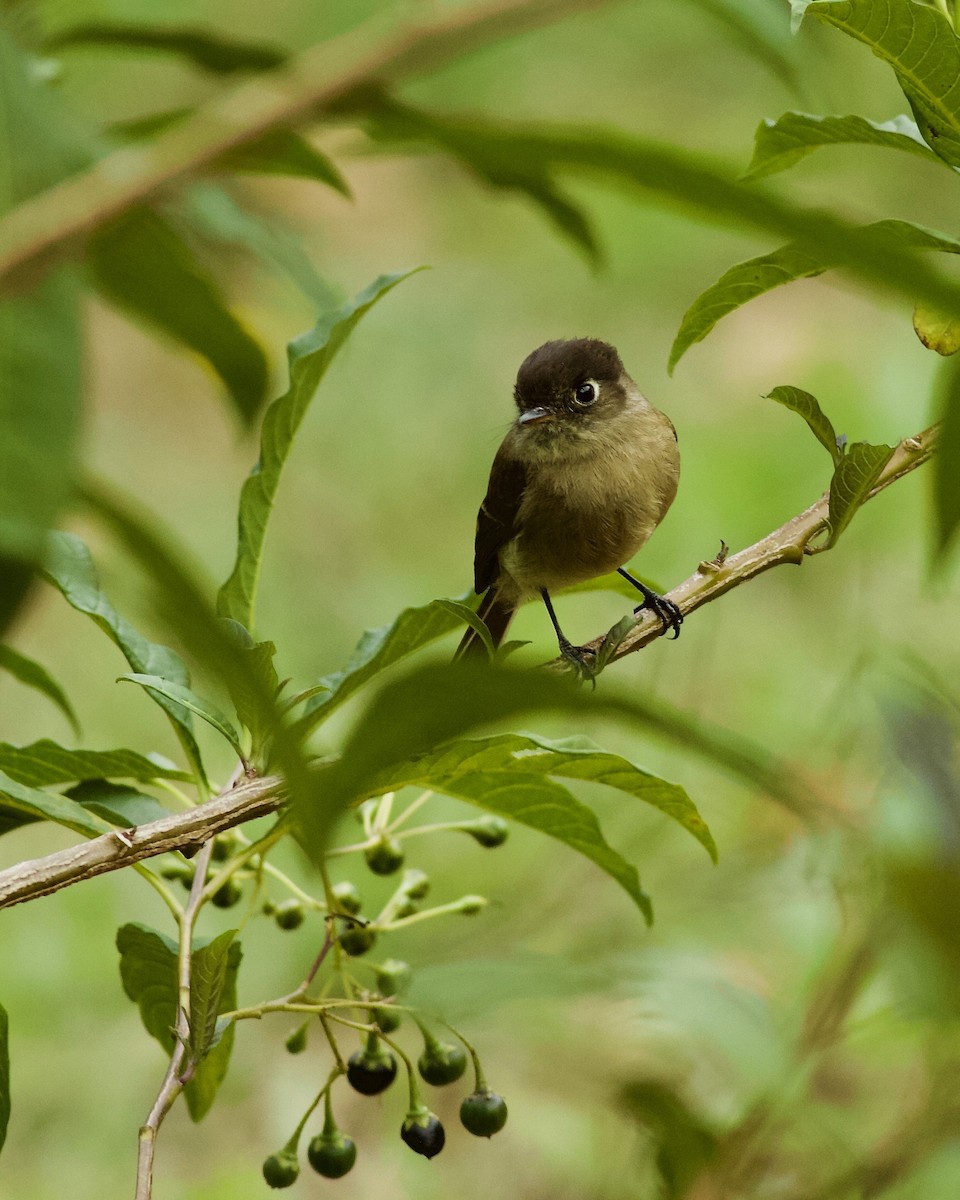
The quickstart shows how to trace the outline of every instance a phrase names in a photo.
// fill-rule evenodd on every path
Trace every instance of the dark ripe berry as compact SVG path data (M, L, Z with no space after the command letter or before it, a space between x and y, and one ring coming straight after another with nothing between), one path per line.
M418 1070L423 1079L434 1086L443 1086L456 1081L464 1074L467 1064L466 1052L460 1046L438 1041L429 1045L421 1055L418 1061Z
M461 1123L472 1134L479 1137L490 1137L501 1130L506 1123L508 1112L506 1103L500 1095L488 1090L474 1092L462 1101L460 1112Z
M352 957L358 957L369 951L376 942L376 932L368 926L352 925L340 934L339 943L343 950Z
M405 1144L417 1153L429 1159L440 1153L445 1143L445 1131L439 1119L425 1108L407 1116L401 1128L401 1137Z
M281 902L275 906L273 914L277 926L283 930L293 930L297 928L303 923L305 915L301 901L291 898Z
M384 995L396 995L406 990L412 978L412 969L409 964L401 960L390 958L376 968L376 981L378 990Z
M426 873L419 869L414 868L405 871L401 887L403 892L412 900L421 900L426 897L430 889L430 880Z
M308 1160L312 1168L322 1176L332 1179L340 1178L348 1174L355 1164L357 1153L354 1141L339 1132L329 1135L323 1133L319 1134L310 1141L308 1148Z
M332 894L337 906L338 910L355 916L360 912L362 905L360 893L356 886L351 881L344 881L332 887Z
M506 821L499 817L491 814L483 817L465 826L464 831L468 833L482 846L486 848L494 848L500 846L506 841L509 834L509 828Z
M379 875L389 875L394 873L402 867L404 860L404 854L401 844L397 839L384 835L375 843L367 848L364 853L365 860L370 870Z
M387 1089L393 1082L397 1073L397 1062L393 1055L384 1051L374 1052L364 1050L355 1052L348 1060L347 1079L353 1088L364 1095L376 1095Z
M271 1188L280 1189L290 1187L298 1177L300 1168L296 1155L287 1151L271 1155L263 1162L262 1173L265 1180Z
M233 907L242 897L242 887L237 880L230 878L211 896L212 904L223 909Z
M402 1022L402 1013L393 1007L388 1005L377 1008L373 1010L373 1019L380 1030L385 1033L389 1033L399 1028Z

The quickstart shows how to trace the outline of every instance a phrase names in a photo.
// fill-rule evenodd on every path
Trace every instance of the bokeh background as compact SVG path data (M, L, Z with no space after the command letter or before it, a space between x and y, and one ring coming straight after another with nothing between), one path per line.
M600 685L655 697L745 736L806 772L838 814L815 831L710 763L623 726L572 729L556 718L535 723L547 736L583 732L688 789L721 847L716 868L680 828L604 789L583 789L613 845L638 864L658 917L647 931L623 894L586 861L522 828L495 854L457 837L418 841L409 862L430 872L436 901L477 890L494 901L480 917L431 923L397 934L388 951L418 965L482 1052L489 1081L510 1104L509 1126L489 1144L459 1130L455 1098L431 1097L450 1130L447 1151L428 1166L398 1142L403 1100L339 1097L338 1116L361 1150L355 1172L335 1185L305 1171L293 1194L417 1198L657 1197L657 1126L640 1118L636 1087L656 1082L686 1115L673 1124L745 1160L736 1191L692 1191L691 1195L955 1197L960 1187L960 1141L908 1123L937 1092L956 1041L955 962L926 947L897 904L889 863L936 846L947 812L903 756L952 770L951 694L960 666L956 575L932 570L928 471L918 471L865 507L833 552L758 579L696 613L677 642L659 642L610 671ZM594 335L614 342L643 390L677 424L684 468L677 503L636 565L668 589L726 542L739 550L812 503L828 482L827 458L796 416L760 397L785 382L811 390L849 439L893 442L930 424L938 361L915 338L907 309L833 275L784 288L730 316L667 377L666 356L685 307L730 264L772 248L772 243L578 176L570 187L597 222L608 263L594 272L524 199L488 191L447 158L376 154L355 129L324 128L314 135L347 174L353 203L316 184L282 180L238 182L238 196L291 225L334 297L355 293L381 272L429 263L366 317L317 396L285 473L268 541L257 632L277 642L279 672L305 686L342 665L363 629L388 623L400 609L469 588L474 518L492 456L511 418L511 386L520 359L547 338ZM771 0L803 88L799 97L694 0L627 0L483 51L402 93L430 109L607 125L747 166L756 124L789 108L888 119L906 108L891 73L863 49L820 27L789 40L787 6ZM0 1168L0 1194L20 1200L90 1200L132 1192L137 1132L161 1080L164 1061L120 989L113 931L128 919L167 927L160 901L134 877L108 876L3 913L0 994L11 1018L14 1113ZM91 300L85 462L150 507L186 546L213 588L232 565L238 489L256 456L203 367ZM279 1018L242 1026L221 1100L200 1127L175 1110L160 1134L157 1200L246 1200L266 1194L259 1162L283 1143L328 1068L318 1045L294 1060L282 1048L293 1024ZM13 641L55 672L81 711L85 745L177 752L169 730L146 698L114 683L123 661L95 627L39 585ZM954 232L957 186L945 170L889 151L822 150L774 184L855 220L899 216ZM166 57L77 49L63 54L59 88L80 121L101 124L205 99L217 85ZM435 15L453 4L170 0L163 21L208 24L238 37L303 48L381 14ZM216 264L236 309L274 350L277 394L284 389L284 343L314 323L315 307L287 281L238 256ZM240 999L250 1002L286 991L300 978L321 933L315 921L290 936L257 919L246 928ZM0 674L0 736L11 743L72 735L43 699ZM91 541L115 605L146 628L153 618L140 580L95 529L73 522ZM147 0L51 0L30 14L48 30L95 18L158 20ZM563 625L575 640L596 636L624 613L616 595L587 594L562 601ZM890 1149L900 1168L875 1191L823 1190L826 1182ZM68 833L32 826L0 840L0 867L69 843ZM515 623L532 662L553 653L547 616L533 605ZM388 886L343 859L339 868L373 897ZM723 1139L756 1114L744 1151ZM820 1010L838 1017L830 1035L810 1034ZM305 882L311 877L292 853L285 865ZM214 774L230 766L210 740ZM438 799L436 817L465 811Z

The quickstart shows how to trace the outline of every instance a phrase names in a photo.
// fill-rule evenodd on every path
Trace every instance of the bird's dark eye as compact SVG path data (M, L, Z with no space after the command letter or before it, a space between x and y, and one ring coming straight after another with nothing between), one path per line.
M590 405L597 399L599 392L598 384L591 380L587 380L577 386L574 392L574 397L577 403L584 406Z

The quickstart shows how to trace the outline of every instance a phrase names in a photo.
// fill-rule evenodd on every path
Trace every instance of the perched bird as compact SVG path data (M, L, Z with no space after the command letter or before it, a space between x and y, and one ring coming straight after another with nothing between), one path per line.
M551 340L532 352L519 368L514 395L519 414L494 458L486 496L477 515L474 577L476 593L484 593L477 613L499 646L519 605L539 595L545 603L563 656L586 667L583 652L563 635L549 593L616 570L637 588L668 630L678 637L682 616L677 606L630 575L622 566L644 545L674 500L680 475L676 433L670 420L642 396L613 346L597 339ZM456 657L483 651L482 638L471 628L459 646Z

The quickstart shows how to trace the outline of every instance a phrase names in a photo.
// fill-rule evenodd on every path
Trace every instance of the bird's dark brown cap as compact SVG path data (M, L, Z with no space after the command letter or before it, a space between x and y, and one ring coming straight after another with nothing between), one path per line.
M521 411L534 405L550 402L573 391L578 385L589 378L601 382L618 380L625 371L617 350L611 345L598 339L582 338L578 339L549 341L530 353L519 368L515 390L515 399Z

